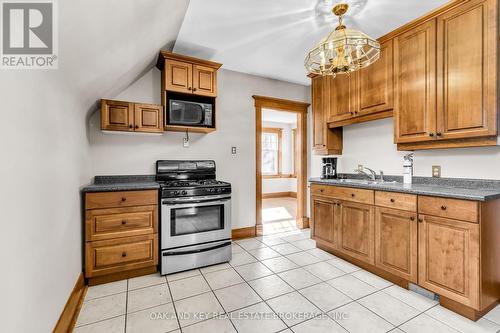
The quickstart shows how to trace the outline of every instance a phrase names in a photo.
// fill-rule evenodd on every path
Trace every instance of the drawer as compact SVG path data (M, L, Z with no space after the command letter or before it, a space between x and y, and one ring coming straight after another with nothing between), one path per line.
M328 185L317 185L313 184L311 187L311 194L327 196L342 200L370 204L374 205L374 191L372 190L360 189L344 187L339 187Z
M425 196L418 196L418 213L424 214L460 220L477 223L478 221L478 202L473 201Z
M86 277L91 277L130 270L157 265L158 261L158 244L157 233L151 235L137 236L118 239L89 242L86 243Z
M393 192L375 191L375 205L385 207L403 210L415 212L417 211L417 197L416 195L400 193Z
M147 234L156 233L158 224L158 206L145 206L118 208L86 210L86 241L92 241L117 238Z
M113 208L146 205L158 205L158 190L143 190L141 191L129 191L105 192L87 193L85 197L85 208L88 209Z

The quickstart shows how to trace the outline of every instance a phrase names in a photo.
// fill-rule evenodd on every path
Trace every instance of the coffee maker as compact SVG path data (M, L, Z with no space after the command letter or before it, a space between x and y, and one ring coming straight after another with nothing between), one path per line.
M322 159L322 171L321 178L324 179L336 179L337 177L337 158L335 157L325 157L323 158Z

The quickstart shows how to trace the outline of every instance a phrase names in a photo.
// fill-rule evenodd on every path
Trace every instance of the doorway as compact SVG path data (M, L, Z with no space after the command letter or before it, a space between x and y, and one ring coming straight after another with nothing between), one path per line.
M308 227L306 187L307 183L307 110L310 104L306 103L261 96L253 96L255 101L256 117L256 235L262 235L289 231Z

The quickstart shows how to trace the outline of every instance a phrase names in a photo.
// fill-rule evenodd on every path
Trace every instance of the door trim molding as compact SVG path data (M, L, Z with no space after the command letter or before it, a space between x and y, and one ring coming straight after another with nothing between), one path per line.
M257 236L261 236L263 231L262 224L262 184L261 161L262 110L262 108L272 109L280 111L293 112L297 114L297 123L298 143L296 147L300 162L297 169L297 220L304 221L296 226L300 228L308 228L307 205L307 153L308 149L307 144L307 112L310 105L309 103L263 96L253 95L255 108L256 136L256 204L256 230Z

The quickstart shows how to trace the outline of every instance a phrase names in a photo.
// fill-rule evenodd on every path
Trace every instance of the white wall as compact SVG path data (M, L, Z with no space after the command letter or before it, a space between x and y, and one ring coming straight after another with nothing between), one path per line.
M208 134L190 134L191 143L189 148L183 148L182 143L184 133L167 132L162 136L107 134L101 132L99 128L99 116L97 112L90 118L90 141L94 175L131 174L154 174L154 162L159 159L214 159L217 164L217 178L231 183L233 187L232 205L233 213L233 228L241 228L255 225L255 116L253 95L261 95L303 101L309 101L309 87L288 83L221 69L218 76L218 96L217 101L218 127L215 132ZM106 97L128 100L160 103L160 72L154 68L119 95ZM231 146L237 146L237 155L231 154Z
M403 155L408 152L397 151L397 147L393 142L393 118L352 125L344 127L344 140L343 155L339 156L338 165L340 173L352 173L359 163L378 171L383 170L385 174L394 175L402 175L402 163ZM442 177L500 179L500 147L485 147L415 151L414 175L432 177L431 170L432 165L442 165ZM311 176L317 176L321 175L321 156L314 156L311 160Z
M55 18L59 23L59 70L0 70L0 120L3 125L0 135L0 147L3 157L0 164L1 183L0 194L2 237L0 244L0 259L2 266L0 277L1 332L50 332L54 327L82 270L82 219L80 187L90 182L92 174L90 152L86 126L89 110L95 110L96 101L104 94L123 90L153 61L160 49L175 39L188 4L188 0L173 0L168 2L123 0L100 1L96 0L75 0L71 1L58 1L58 12Z

